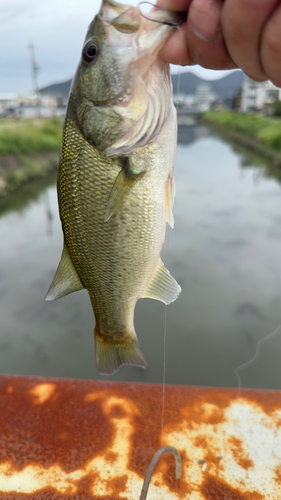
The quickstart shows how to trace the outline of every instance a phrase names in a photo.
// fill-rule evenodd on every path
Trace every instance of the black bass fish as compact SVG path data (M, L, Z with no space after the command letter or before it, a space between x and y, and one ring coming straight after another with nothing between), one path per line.
M64 247L59 265L45 300L54 300L86 287L90 297L96 321L95 334L97 367L101 373L110 374L125 364L147 367L140 349L134 327L134 311L137 300L143 297L156 299L168 304L177 298L181 289L159 258L165 236L166 222L173 226L172 210L174 194L173 174L176 145L176 111L172 102L172 92L169 66L158 57L159 50L174 30L177 20L172 12L154 11L145 17L138 8L122 5L110 0L104 0L98 14L89 26L77 71L72 84L64 127L63 141L58 180L58 196L64 239Z

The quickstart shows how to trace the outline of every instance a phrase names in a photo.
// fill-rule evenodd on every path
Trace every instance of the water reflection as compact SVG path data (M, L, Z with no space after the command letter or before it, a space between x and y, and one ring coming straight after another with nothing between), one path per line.
M178 129L178 144L185 145L191 144L193 142L199 139L203 139L209 136L210 135L210 131L207 127L200 125L196 125L192 126L180 126Z
M175 230L168 229L166 241L162 254L165 264L184 289L178 300L166 308L166 383L229 386L237 386L236 368L252 359L251 363L238 370L242 386L281 388L281 366L279 360L281 345L281 306L280 256L281 252L281 199L280 176L257 161L219 138L212 136L206 127L180 127L177 160L175 173L177 189L174 211ZM51 178L27 187L11 198L6 207L2 206L0 214L1 259L0 266L0 372L5 373L29 374L83 378L103 378L97 373L94 362L94 320L87 292L83 291L51 303L44 303L44 297L53 276L62 249L62 237L56 199L55 178ZM135 324L141 346L149 365L147 370L126 367L110 378L118 380L161 382L163 369L163 340L165 325L165 305L146 299L137 303ZM256 343L273 332L260 346L256 357Z
M260 157L255 154L251 152L247 151L238 145L234 143L231 144L233 150L240 156L240 166L245 169L249 168L254 171L254 175L256 176L257 180L260 178L272 178L280 183L281 183L281 169L272 165L270 161Z
M48 177L26 185L12 194L7 198L0 199L0 217L2 217L6 214L14 211L19 213L29 207L34 201L38 201L42 193L48 193L47 188L56 184L56 180L57 174L52 172Z
M51 209L50 198L49 192L47 191L44 195L43 200L44 198L45 211L46 225L46 229L47 235L52 236L53 232L52 223L54 218L54 214Z

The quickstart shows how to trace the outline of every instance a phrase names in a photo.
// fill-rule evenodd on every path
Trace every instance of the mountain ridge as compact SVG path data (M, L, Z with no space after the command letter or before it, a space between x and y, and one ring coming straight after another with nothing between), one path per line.
M201 84L208 85L213 93L217 95L220 99L231 98L241 87L243 83L244 78L244 74L241 70L237 70L221 78L214 80L207 80L199 77L191 72L182 73L179 75L172 75L173 91L175 96L178 92L181 94L195 94L197 85Z
M172 80L175 97L178 92L184 94L195 94L197 85L202 84L209 85L211 92L215 93L220 99L230 98L241 88L244 78L244 73L240 70L236 70L224 77L214 80L207 80L199 77L191 72L182 73L179 75L172 74ZM66 98L69 93L72 79L66 81L55 83L38 90L43 95L52 95L58 98Z

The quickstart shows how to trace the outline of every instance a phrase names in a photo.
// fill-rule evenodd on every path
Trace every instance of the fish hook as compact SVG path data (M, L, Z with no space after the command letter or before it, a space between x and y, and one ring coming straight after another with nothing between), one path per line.
M144 481L141 493L139 500L146 500L148 490L151 478L157 463L164 453L172 453L175 459L176 469L176 477L178 480L181 476L182 468L182 463L180 454L176 448L172 446L166 446L159 449L158 450L153 457L149 465Z
M169 22L152 19L147 16L142 12L140 10L142 17L143 17L148 20L154 22L165 25L174 27L178 27L181 23L182 25L183 20L178 21L180 22L175 23L171 23ZM159 8L154 4L148 1L141 1L137 6L138 9L142 4L146 4L150 5L155 8L159 10Z

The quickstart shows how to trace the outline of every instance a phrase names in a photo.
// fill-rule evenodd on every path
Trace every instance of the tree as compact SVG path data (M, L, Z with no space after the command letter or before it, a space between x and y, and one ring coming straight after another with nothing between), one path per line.
M272 105L273 111L274 116L281 116L281 101L279 100L275 100L277 101L274 101Z

